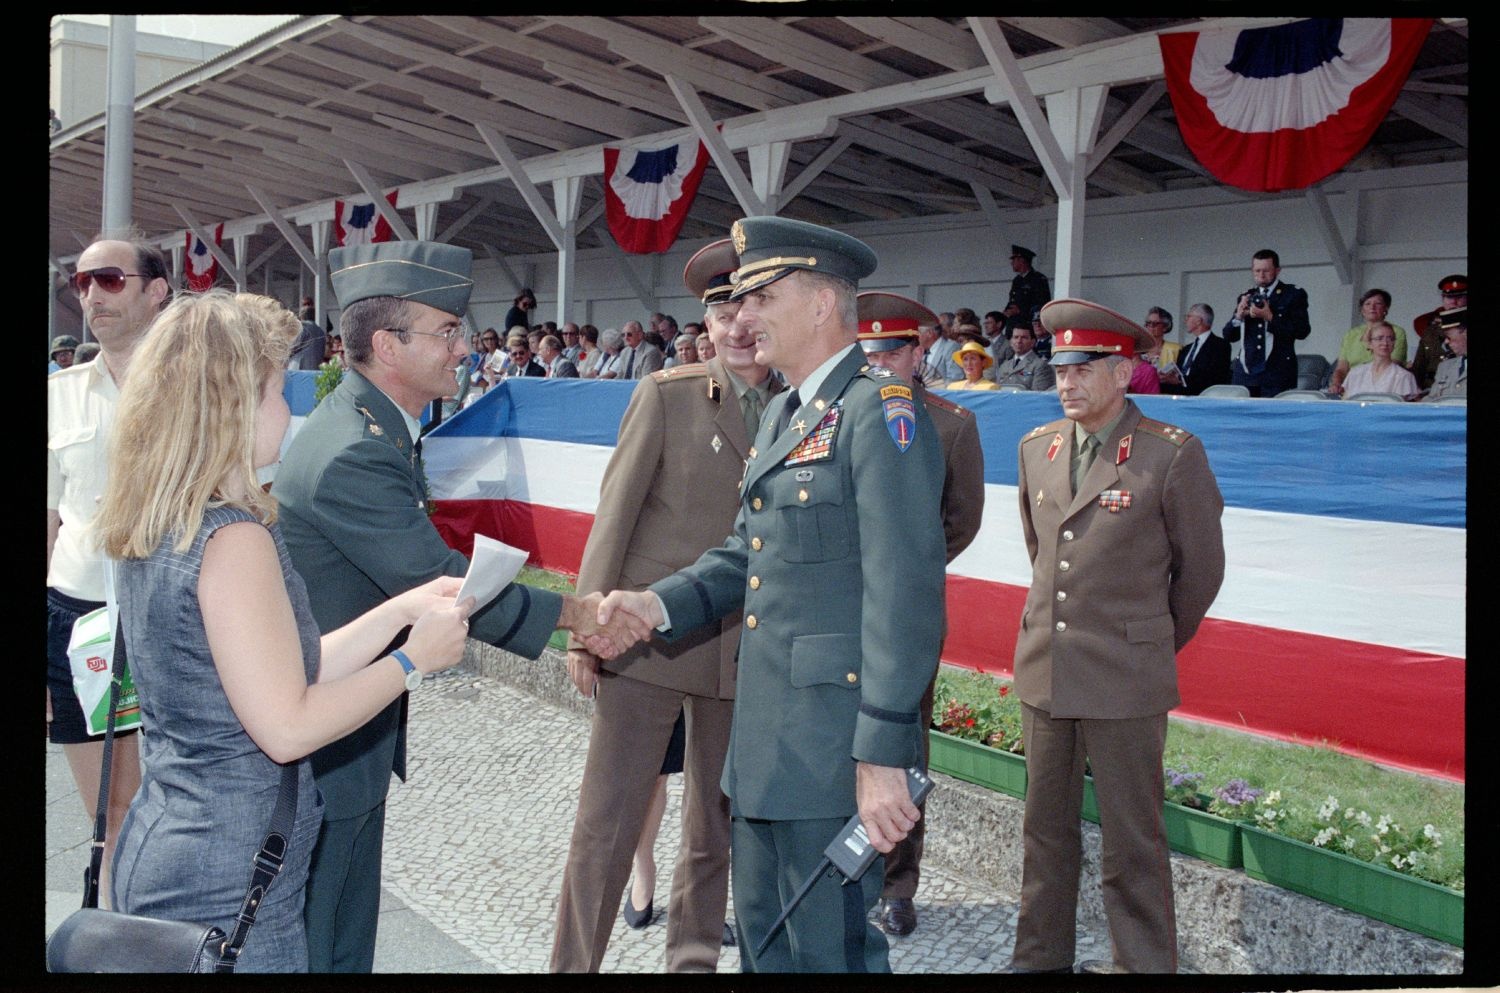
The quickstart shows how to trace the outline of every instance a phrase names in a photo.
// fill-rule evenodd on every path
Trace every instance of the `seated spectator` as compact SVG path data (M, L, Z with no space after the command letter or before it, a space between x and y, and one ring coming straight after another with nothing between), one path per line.
M1353 367L1370 362L1374 356L1366 343L1370 328L1377 322L1390 323L1385 320L1391 305L1391 295L1386 291L1378 288L1369 290L1360 299L1360 309L1365 322L1350 329L1344 336L1326 392L1333 397L1343 393L1346 379ZM1395 324L1389 324L1396 336L1395 348L1391 355L1392 360L1404 366L1407 360L1407 336L1405 330Z
M992 365L993 361L984 347L976 341L967 341L957 350L952 361L963 368L964 379L949 382L946 388L952 390L994 390L998 388L994 382L983 378L983 372Z
M1127 393L1140 394L1161 394L1161 388L1159 375L1152 359L1148 353L1137 353L1131 357L1132 369L1132 374Z
M526 333L527 342L530 352L534 355L539 352L541 340L547 333L542 325L538 325Z
M325 363L330 361L337 362L342 368L347 366L344 349L343 340L341 334L332 334L327 337L327 349Z
M1172 332L1174 322L1173 315L1162 307L1157 306L1150 309L1143 325L1153 338L1154 344L1152 348L1147 350L1147 355L1157 370L1160 384L1162 374L1175 370L1176 361L1181 352L1182 344L1175 342L1167 341L1166 336Z
M1002 336L1006 322L1004 315L1000 311L992 310L983 315L982 328L988 340L992 343Z
M1212 385L1231 383L1230 348L1227 342L1213 331L1214 313L1212 307L1206 303L1196 303L1189 308L1185 320L1185 329L1193 336L1192 342L1176 356L1176 367L1159 376L1161 391L1167 393L1196 396Z
M580 341L580 356L574 360L581 378L597 378L597 366L603 354L599 347L599 330L591 324L585 324L580 329L579 337Z
M1437 317L1444 311L1455 309L1467 309L1467 276L1463 274L1453 274L1443 277L1439 282L1438 287L1441 297L1441 306L1418 316L1413 320L1412 329L1414 335L1418 336L1416 351L1409 366L1421 388L1426 388L1433 383L1436 371L1441 361L1448 357L1445 339Z
M471 359L470 378L471 384L482 389L486 384L484 372L486 365L499 350L500 346L499 334L491 327L485 329L478 337L478 347Z
M1055 370L1035 352L1035 340L1030 327L1018 326L1011 332L1011 343L1015 354L1012 358L995 366L997 387L1014 386L1030 391L1049 391L1056 388Z
M59 335L52 340L49 356L50 361L48 370L49 374L63 368L67 368L74 364L76 350L79 344L77 339L69 335Z
M504 378L533 377L545 377L547 373L545 368L533 358L527 337L520 335L513 335L507 342L507 352L511 361Z
M560 334L563 345L563 356L576 364L582 356L581 337L581 329L575 322L565 322L561 329Z
M933 356L933 349L938 343L943 342L941 325L923 325L918 327L918 339L925 357L918 369L916 375L926 387L932 389L945 388L949 379L946 360Z
M609 328L601 332L599 342L602 355L599 364L595 366L598 379L616 379L623 378L624 368L620 361L624 347L624 334L619 328Z
M676 356L666 360L666 367L673 367L694 364L700 361L697 349L697 335L690 335L685 331L677 336L676 342Z
M1396 335L1394 328L1386 321L1371 322L1363 344L1372 352L1372 361L1355 366L1343 382L1342 396L1353 396L1360 393L1391 393L1414 400L1420 392L1413 374L1393 360Z
M97 342L91 341L80 344L74 353L73 364L80 365L91 361L97 356L100 351L100 347Z
M561 342L555 335L544 335L541 340L538 352L538 356L548 378L579 378L576 364L564 357Z
M1049 329L1044 326L1041 316L1041 306L1037 306L1033 310L1031 317L1033 334L1035 341L1035 351L1044 359L1050 360L1052 352L1052 343L1053 337Z
M704 331L698 335L696 342L699 361L706 362L712 359L716 356L716 350L708 332Z
M1443 331L1447 345L1453 356L1440 363L1431 389L1423 399L1428 402L1450 397L1467 397L1467 340L1466 307L1441 311L1435 321Z

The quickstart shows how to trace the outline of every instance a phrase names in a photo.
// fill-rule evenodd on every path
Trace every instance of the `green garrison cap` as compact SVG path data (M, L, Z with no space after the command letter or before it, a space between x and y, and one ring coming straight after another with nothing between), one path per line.
M468 249L442 243L423 241L396 241L335 248L329 254L330 278L340 306L345 307L364 299L387 296L418 302L461 317L466 310L472 287L472 252Z
M687 263L683 274L684 284L692 295L699 298L706 305L728 302L732 288L730 278L740 263L728 238L711 243L696 253Z
M863 242L835 230L815 224L772 216L754 216L736 221L732 227L731 240L740 260L740 266L731 279L735 286L729 299L737 299L758 288L769 284L799 269L823 273L841 278L853 284L874 272L877 264L875 253Z

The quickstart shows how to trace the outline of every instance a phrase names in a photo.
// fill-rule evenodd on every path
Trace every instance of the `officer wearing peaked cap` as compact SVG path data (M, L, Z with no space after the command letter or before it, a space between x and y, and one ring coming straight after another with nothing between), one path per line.
M880 860L854 885L821 876L761 956L755 953L797 883L813 875L825 848L857 809L878 851L887 851L917 820L902 770L921 761L920 698L936 667L943 611L944 543L941 522L942 454L930 418L906 382L866 362L857 345L856 281L875 270L875 254L860 241L826 228L773 216L737 221L731 237L740 259L731 297L743 301L737 322L755 336L760 360L779 369L794 388L772 400L750 453L734 532L723 545L642 593L612 592L602 611L634 611L673 640L734 610L744 610L733 731L722 784L731 801L733 888L743 968L756 971L889 971L887 940L866 917L882 889Z
M593 691L595 701L587 756L558 905L550 965L551 972L598 972L618 915L634 853L678 714L686 713L682 839L667 910L666 972L713 972L718 964L729 881L730 810L720 785L731 729L741 617L736 611L672 644L642 643L601 666L575 639L570 639L568 670L580 692ZM683 271L686 286L706 307L705 323L718 351L712 360L659 370L639 381L620 424L618 442L604 474L594 521L580 564L577 588L583 592L642 587L694 562L706 549L722 544L739 510L738 485L766 401L780 388L765 366L756 364L752 339L734 326L739 304L727 301L738 260L727 238L696 252Z
M342 308L341 329L349 366L339 386L315 408L289 447L274 484L284 538L294 566L305 578L319 631L332 631L390 598L440 575L463 576L468 561L445 544L428 519L426 486L417 448L421 408L455 388L455 370L467 354L461 320L472 288L470 251L432 242L403 241L334 249L329 256L332 285ZM324 821L310 870L305 907L310 971L369 972L372 966L379 901L384 804L391 771L405 779L405 695L350 735L314 753L311 761L324 804ZM471 618L471 636L535 659L556 627L592 623L592 608L580 600L513 584Z
M1426 389L1432 385L1439 365L1452 354L1445 341L1445 334L1438 319L1445 310L1467 308L1468 283L1466 274L1450 274L1439 280L1437 287L1441 297L1441 306L1416 317L1412 323L1412 331L1418 338L1418 344L1409 367L1421 389Z
M944 476L941 505L947 562L951 563L974 539L982 521L985 494L983 456L975 417L968 409L926 390L917 374L923 359L917 328L937 325L937 315L914 300L890 292L870 291L858 294L859 341L869 363L891 370L910 385L937 428L944 459ZM914 899L919 882L925 822L919 819L910 833L887 856L879 922L888 935L911 934L918 922ZM930 681L920 703L920 727L928 727L932 721L934 682ZM924 737L924 768L927 751Z
M1030 322L1033 311L1052 298L1047 276L1031 267L1036 254L1031 249L1012 244L1011 248L1010 263L1015 274L1008 302L1004 311L1009 329Z
M1147 331L1124 316L1087 301L1064 299L1044 305L1041 319L1054 336L1052 363L1065 418L1030 431L1019 445L1019 510L1033 572L1014 654L1015 690L1021 702L1028 782L1023 832L1024 856L1021 904L1012 967L1015 972L1071 972L1081 851L1079 820L1085 760L1093 771L1103 827L1104 899L1116 971L1175 972L1177 965L1172 879L1162 818L1162 763L1168 711L1179 703L1174 656L1195 634L1223 579L1222 500L1201 441L1181 429L1145 417L1126 396L1134 354L1154 343Z

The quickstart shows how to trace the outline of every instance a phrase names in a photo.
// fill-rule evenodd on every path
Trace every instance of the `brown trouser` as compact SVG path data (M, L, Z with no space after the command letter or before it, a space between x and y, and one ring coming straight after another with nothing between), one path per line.
M728 801L719 788L732 719L733 701L694 696L601 670L581 794L560 895L550 969L554 972L598 972L618 913L645 815L679 711L685 712L686 732L682 841L673 875L667 922L666 968L670 972L713 971L717 968L725 918L729 867L730 825Z
M914 899L920 877L920 862L923 853L926 821L924 804L919 806L922 814L906 837L886 856L886 873L884 887L881 894L882 899ZM928 731L932 724L936 672L919 703L923 754L922 765L924 770L928 769L930 754L930 739Z
M1028 782L1024 821L1024 858L1022 892L1013 965L1024 969L1047 970L1074 965L1076 913L1082 854L1080 817L1085 757L1091 766L1103 834L1102 885L1115 966L1134 973L1175 973L1178 966L1171 870L1163 820L1163 759L1167 714L1127 719L1059 719L1023 703L1022 711Z

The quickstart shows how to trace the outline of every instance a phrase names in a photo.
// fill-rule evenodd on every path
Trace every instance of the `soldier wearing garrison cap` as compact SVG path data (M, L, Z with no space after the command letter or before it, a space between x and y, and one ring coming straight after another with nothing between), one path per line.
M722 785L731 802L733 889L742 965L750 971L889 971L887 939L866 917L883 887L883 862L877 861L856 885L821 875L761 956L755 953L790 896L789 886L813 875L826 847L857 810L877 851L888 852L920 817L910 800L903 769L921 761L920 699L936 668L943 615L944 541L941 520L942 451L932 421L910 386L884 368L870 366L858 346L857 281L873 272L877 259L864 243L828 228L770 216L737 221L731 238L740 260L731 297L742 302L737 321L755 337L761 362L779 369L794 389L773 399L748 456L735 531L723 545L640 593L616 591L607 597L601 615L630 610L673 640L734 611L743 610L734 724Z
M1064 298L1045 305L1041 315L1054 340L1052 362L1065 418L1033 429L1019 444L1019 511L1033 574L1020 625L1014 662L1015 690L1021 702L1028 784L1025 808L1022 895L1011 972L1072 972L1076 911L1082 850L1079 821L1085 760L1092 768L1103 823L1104 897L1114 960L1104 971L1176 972L1177 957L1171 871L1162 816L1162 763L1168 711L1179 703L1175 656L1194 634L1218 592L1224 574L1222 500L1201 441L1181 429L1145 417L1126 396L1134 354L1155 341L1142 326L1098 304Z
M928 412L939 435L944 459L944 475L941 507L947 562L951 563L976 537L983 517L984 494L983 454L975 418L970 410L928 391L917 375L924 356L917 329L938 324L937 315L914 300L890 292L872 291L858 294L860 343L870 364L884 367L912 385L913 391ZM887 856L879 922L888 935L907 935L915 929L918 919L913 899L919 883L925 824L920 818L909 834ZM919 704L921 728L931 726L935 673ZM926 767L927 739L923 738L924 763Z
M732 722L741 615L736 611L676 642L639 644L603 665L571 638L567 666L578 690L595 699L588 751L557 912L550 966L552 972L598 972L620 907L634 853L678 714L687 714L681 843L667 909L666 972L714 972L718 962L729 886L730 810L720 785ZM580 592L641 588L691 563L730 534L739 506L738 485L763 408L780 387L767 367L756 362L754 340L734 319L741 305L728 301L731 274L739 263L728 238L707 245L688 262L683 277L688 290L706 304L706 323L717 350L708 362L673 366L642 378L620 423L618 442L605 472L576 585Z
M1438 290L1441 296L1441 306L1414 319L1412 326L1413 333L1418 336L1418 345L1409 367L1417 381L1419 388L1426 389L1432 385L1440 364L1453 353L1445 341L1445 334L1437 318L1443 311L1467 307L1468 284L1466 274L1451 274L1438 281Z
M1010 263L1015 274L1007 306L1004 311L1007 318L1007 330L1028 323L1034 310L1051 299L1050 287L1046 275L1032 268L1035 254L1031 249L1012 244L1011 248Z
M469 562L446 545L428 519L426 483L419 456L420 415L426 403L452 392L466 351L461 320L472 288L469 250L431 242L401 241L334 249L329 256L331 282L342 308L341 330L349 366L339 386L316 407L288 449L274 484L284 538L294 566L307 580L312 610L324 634L403 592L440 575L464 576ZM369 972L372 966L380 892L380 870L385 798L391 771L405 779L405 695L364 726L312 755L312 764L324 805L324 822L309 874L305 909L310 971ZM593 602L513 584L472 616L470 635L534 659L557 626L593 632ZM613 654L605 640L595 639L596 649Z

